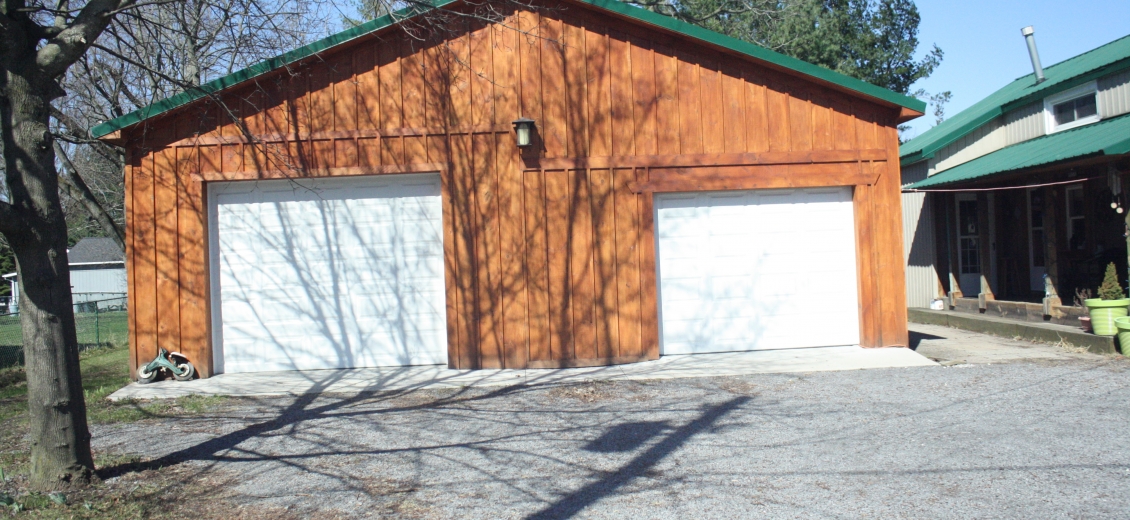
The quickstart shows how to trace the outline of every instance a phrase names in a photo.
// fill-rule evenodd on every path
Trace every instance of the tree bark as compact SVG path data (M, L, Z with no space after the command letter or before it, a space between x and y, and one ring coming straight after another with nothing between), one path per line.
M49 131L49 103L63 92L53 77L23 72L36 70L31 62L25 68L9 67L0 77L4 94L0 99L0 111L11 220L3 229L16 256L21 296L20 313L27 373L31 451L31 484L37 489L57 489L88 483L93 477L94 466L90 449L90 436L82 387L67 255L67 228L60 200L52 137Z

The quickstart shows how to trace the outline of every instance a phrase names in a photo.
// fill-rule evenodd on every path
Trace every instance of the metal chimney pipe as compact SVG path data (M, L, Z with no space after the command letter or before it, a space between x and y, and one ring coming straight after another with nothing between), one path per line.
M1040 60L1034 37L1034 30L1033 26L1027 26L1021 30L1025 38L1036 79L1037 84L1046 80Z

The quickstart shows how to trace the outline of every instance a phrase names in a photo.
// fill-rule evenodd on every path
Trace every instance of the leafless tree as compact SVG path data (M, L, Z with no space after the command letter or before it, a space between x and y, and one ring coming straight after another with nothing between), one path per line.
M21 312L28 386L32 484L40 490L85 484L93 478L93 464L81 380L66 252L69 226L95 228L123 243L123 150L89 137L91 127L174 94L197 89L207 81L300 45L327 32L333 13L322 0L145 0L0 0L0 144L3 148L4 182L0 184L0 232L15 253L21 288ZM378 12L388 12L411 38L437 42L459 17L499 23L505 16L491 3L470 3L471 8L448 12L425 0L387 2ZM527 7L521 0L504 0Z
M72 237L94 234L111 236L123 247L123 156L117 147L88 138L91 126L104 122L278 54L280 50L299 46L328 31L332 14L320 0L297 0L286 2L267 0L191 0L150 3L121 13L92 48L78 60L62 81L68 96L55 103L52 128L56 138L64 203Z
M21 312L28 386L32 484L44 490L89 482L94 472L80 375L67 257L68 226L93 225L122 243L122 150L89 138L90 127L275 54L326 33L328 14L316 0L277 2L266 0L91 0L83 1L5 0L0 3L0 137L4 158L4 181L0 187L0 230L15 253L22 297Z

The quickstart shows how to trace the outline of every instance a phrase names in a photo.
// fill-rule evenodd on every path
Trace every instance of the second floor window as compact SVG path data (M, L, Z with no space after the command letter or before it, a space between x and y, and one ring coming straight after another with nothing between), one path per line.
M1046 129L1047 134L1084 125L1100 120L1096 86L1096 82L1090 82L1049 97L1045 99Z
M1097 115L1097 107L1095 94L1088 95L1061 103L1054 105L1053 110L1055 123L1057 127Z

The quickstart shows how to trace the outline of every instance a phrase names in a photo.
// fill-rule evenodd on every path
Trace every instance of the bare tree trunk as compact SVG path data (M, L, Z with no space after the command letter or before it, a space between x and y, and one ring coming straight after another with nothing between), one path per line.
M0 77L5 95L0 97L0 124L3 128L5 171L11 201L4 213L0 226L16 255L21 295L20 313L27 372L31 450L31 484L40 489L55 489L89 482L93 476L93 463L79 363L67 254L67 228L61 204L52 139L49 129L49 102L63 92L54 80L37 78L37 74L22 75L12 67Z

